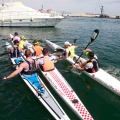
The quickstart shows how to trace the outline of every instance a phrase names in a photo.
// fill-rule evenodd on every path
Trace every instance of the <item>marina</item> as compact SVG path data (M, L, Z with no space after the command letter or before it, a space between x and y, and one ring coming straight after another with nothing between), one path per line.
M90 36L94 29L99 28L100 32L99 36L95 42L89 46L98 55L100 62L101 67L103 68L113 76L120 80L120 69L118 65L120 56L119 51L119 19L104 19L104 21L101 21L96 18L67 18L60 22L57 26L57 28L47 28L43 29L39 28L33 28L31 29L27 28L21 29L23 28L0 28L1 32L0 35L0 39L8 38L8 33L13 33L17 30L20 36L24 35L28 38L44 39L46 38L58 44L63 47L64 42L67 40L71 42L77 37L77 43L75 43L79 46L75 53L79 55L87 43ZM85 106L89 111L95 120L107 119L111 120L116 119L114 120L119 120L120 105L119 102L120 99L118 95L116 95L85 75L78 76L71 72L69 73L64 73L63 69L64 69L68 66L66 62L62 60L55 64L57 68L74 90ZM40 103L36 101L35 97L31 95L31 92L21 80L19 76L8 81L2 81L2 77L10 73L15 69L5 70L1 69L0 76L1 74L1 80L0 87L2 101L1 99L0 103L1 105L0 110L2 114L0 116L1 119L7 119L9 118L14 119L18 119L18 117L21 119L27 119L32 120L33 118L37 120L42 119L48 119L53 120L50 114L46 114L46 110ZM64 110L71 119L78 120L80 119L71 111L67 105L65 105L58 95L54 92L44 78L42 77L47 86L60 104ZM0 67L4 68L9 65L10 61L8 61L8 56L5 55L0 58ZM3 41L1 39L0 44L0 50L1 54L5 49L2 46ZM35 104L34 105L31 110L31 104ZM17 85L13 89L13 84ZM8 111L9 115L5 114ZM76 27L71 27L74 25ZM24 113L24 117L22 116ZM42 76L41 74L38 75Z
M64 17L59 15L59 14L54 11L53 11L50 9L47 10L47 12L42 12L41 10L39 11L31 8L24 5L20 2L12 2L6 3L2 2L4 3L0 4L0 26L3 27L55 27Z

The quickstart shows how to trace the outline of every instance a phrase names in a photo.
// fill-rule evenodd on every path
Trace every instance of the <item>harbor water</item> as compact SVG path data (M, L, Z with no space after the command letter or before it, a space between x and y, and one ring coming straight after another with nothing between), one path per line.
M65 41L73 42L73 40L77 38L76 45L80 46L76 49L76 54L80 55L82 51L88 43L92 34L95 29L99 29L100 32L97 38L89 47L91 49L96 53L99 59L100 65L102 69L103 69L119 80L120 80L120 23L120 19L115 19L95 18L73 17L68 17L62 20L55 28L36 28L18 27L14 28L4 27L0 28L0 54L5 51L5 46L3 46L4 42L2 39L9 38L9 33L14 34L14 32L18 32L20 36L24 35L27 39L35 39L39 40L43 39L47 39L58 44L58 45L63 46ZM8 75L13 72L15 68L4 69L11 64L11 60L10 62L8 55L3 55L5 56L0 56L0 120L55 120L51 115L46 109L38 100L22 80L19 75L13 78L6 81L2 80L3 77ZM56 63L56 66L61 73L71 86L90 113L95 120L120 120L120 97L84 74L78 75L75 74L71 71L66 73L65 70L70 64L63 60L61 60ZM71 120L80 120L75 114L54 91L44 77L43 77L39 71L38 73L49 89L65 111L67 113ZM45 46L44 42L40 43ZM31 42L33 40L28 40Z

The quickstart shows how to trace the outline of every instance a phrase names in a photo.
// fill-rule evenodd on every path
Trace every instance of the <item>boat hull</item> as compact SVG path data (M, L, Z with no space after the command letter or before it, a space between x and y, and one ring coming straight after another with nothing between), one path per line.
M97 82L99 83L110 90L116 94L120 96L120 81L116 78L111 75L101 68L99 68L99 70L95 73L89 73L85 71L83 71L84 73L93 79ZM65 49L61 47L54 43L49 41L50 40L45 40L46 44L52 49L57 51L57 49L63 49L63 50ZM71 58L69 57L64 60L68 61L70 64L74 64L76 60L77 60L79 56L77 55L73 55L75 56ZM86 60L84 58L80 57L79 60L84 63ZM78 65L77 62L76 65Z
M52 10L48 12L42 11L42 12L29 7L24 5L20 2L10 2L8 3L4 3L0 4L0 26L3 27L55 27L64 17L56 12L57 11L52 11Z
M46 79L50 84L51 86L55 91L61 98L74 112L80 119L85 120L93 120L92 116L90 114L86 108L78 97L77 95L68 83L56 68L53 70L48 72L44 72L40 69L41 72Z
M70 120L69 118L59 104L48 89L44 83L41 79L37 74L36 72L35 74L31 75L24 75L20 74L21 77L26 84L37 98L44 106L51 114L56 120ZM16 70L17 68L18 70L18 65L15 64L19 64L19 61L23 60L24 62L25 60L26 59L22 56L23 57L15 58L10 58L12 63L14 65L16 65ZM6 49L9 50L9 48L12 46L6 41L5 40ZM10 57L10 55L8 56Z
M13 20L9 19L0 20L0 27L54 27L63 19L57 18L36 18L33 20L32 21L30 17L30 19L26 18L27 19L11 19Z

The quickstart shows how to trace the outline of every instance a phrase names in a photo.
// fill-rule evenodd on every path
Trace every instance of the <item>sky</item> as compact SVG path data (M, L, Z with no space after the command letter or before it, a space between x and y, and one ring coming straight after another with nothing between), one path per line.
M42 8L42 4L45 11L48 9L51 9L56 11L60 11L74 13L96 13L100 14L100 12L101 14L100 9L102 5L104 10L103 12L104 14L113 15L119 15L120 17L120 0L20 0L18 1L21 2L25 5L35 9L38 10ZM14 2L19 0L17 0L12 0Z

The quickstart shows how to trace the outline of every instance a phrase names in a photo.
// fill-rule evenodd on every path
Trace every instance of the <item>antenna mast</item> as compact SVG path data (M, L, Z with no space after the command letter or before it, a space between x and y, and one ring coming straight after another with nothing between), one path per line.
M101 17L103 14L103 6L101 6L100 10L101 8Z

